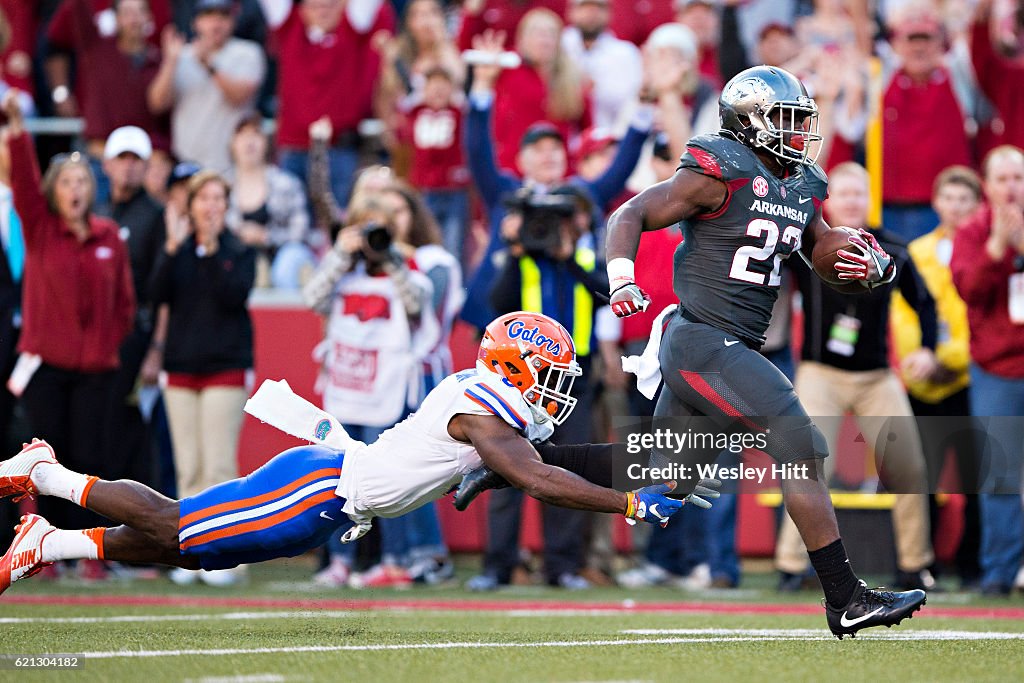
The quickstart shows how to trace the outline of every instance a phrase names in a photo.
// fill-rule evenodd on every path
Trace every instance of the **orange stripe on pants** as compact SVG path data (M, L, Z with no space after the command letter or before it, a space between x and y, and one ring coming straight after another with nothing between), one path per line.
M181 552L192 547L221 539L267 528L290 519L319 504L336 498L335 491L327 490L303 500L294 506L285 509L271 516L203 533L188 539L180 544Z
M179 521L179 529L200 520L222 514L227 512L261 504L284 496L315 480L330 476L338 476L341 470L337 468L324 468L308 474L300 479L289 483L271 492L251 497L219 504L190 513Z

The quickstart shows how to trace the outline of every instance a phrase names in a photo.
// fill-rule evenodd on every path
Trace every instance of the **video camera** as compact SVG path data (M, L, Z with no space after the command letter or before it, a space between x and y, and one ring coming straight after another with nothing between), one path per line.
M527 188L521 188L503 201L509 212L518 213L523 217L519 235L519 243L528 254L541 255L555 253L561 242L561 227L564 221L571 218L577 210L578 200L575 194L566 192L540 193Z

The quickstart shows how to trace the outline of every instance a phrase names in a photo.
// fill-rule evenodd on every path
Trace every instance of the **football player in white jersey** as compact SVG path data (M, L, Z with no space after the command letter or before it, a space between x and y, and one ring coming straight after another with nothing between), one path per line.
M342 539L351 540L366 532L373 516L395 517L444 496L466 473L485 465L537 500L564 507L622 514L631 519L664 524L685 502L665 495L674 488L674 481L624 493L590 482L568 470L544 462L533 444L545 441L575 407L570 392L573 379L581 374L570 335L555 321L543 315L519 312L497 318L486 329L475 368L449 376L428 395L419 410L369 445L347 440L344 450L314 444L284 451L249 476L217 485L190 498L174 501L139 483L127 480L106 481L63 468L48 443L36 439L17 455L0 464L0 497L46 495L64 498L112 519L122 526L81 530L59 530L34 513L23 516L11 547L0 561L0 592L56 561L85 558L160 564L186 568L214 570L281 557L293 557L324 543L332 534L346 532ZM550 461L572 461L586 475L586 446L560 446L542 445ZM320 441L333 424L324 420L315 430Z

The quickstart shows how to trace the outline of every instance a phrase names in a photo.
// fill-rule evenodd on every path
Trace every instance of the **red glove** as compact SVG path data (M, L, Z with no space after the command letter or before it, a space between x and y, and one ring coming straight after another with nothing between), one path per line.
M647 309L652 299L635 283L627 283L620 286L611 293L610 304L612 311L620 318L628 317Z

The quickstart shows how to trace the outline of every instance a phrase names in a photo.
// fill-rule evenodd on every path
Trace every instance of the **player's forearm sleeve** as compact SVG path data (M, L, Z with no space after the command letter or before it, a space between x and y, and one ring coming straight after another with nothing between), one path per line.
M581 444L559 445L548 442L536 445L536 449L546 464L563 468L579 476L596 485L612 489L612 455L614 444Z

